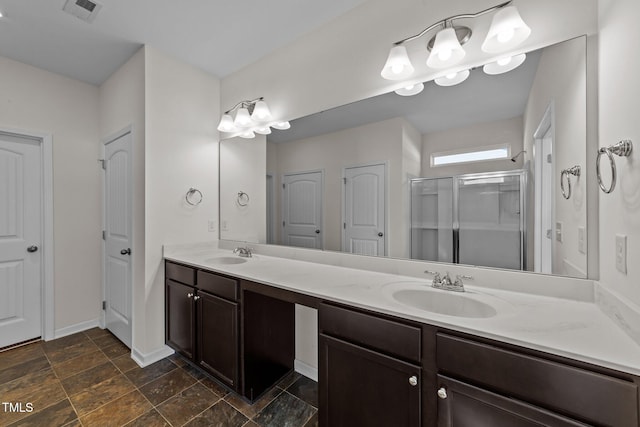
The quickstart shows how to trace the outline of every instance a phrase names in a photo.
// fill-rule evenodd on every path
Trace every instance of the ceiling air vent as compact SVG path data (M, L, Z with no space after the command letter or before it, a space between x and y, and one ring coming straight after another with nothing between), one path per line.
M96 2L89 0L67 0L63 8L64 11L71 14L84 21L91 23L95 18L97 14L103 6Z

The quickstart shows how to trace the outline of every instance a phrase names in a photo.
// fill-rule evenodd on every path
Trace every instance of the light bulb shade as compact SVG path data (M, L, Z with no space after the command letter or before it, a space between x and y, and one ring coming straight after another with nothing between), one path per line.
M419 84L410 85L406 86L395 91L395 93L401 96L411 96L416 95L422 92L424 88L424 84L422 83L417 83Z
M288 121L284 121L282 122L276 122L271 124L270 126L276 129L281 130L286 130L290 128L291 126L289 122Z
M236 112L236 116L234 122L235 127L239 129L247 128L254 124L250 116L247 108L243 107Z
M257 127L253 129L254 132L258 134L267 135L271 134L272 132L270 127L265 125L266 126Z
M219 131L224 132L234 132L236 129L233 118L228 114L224 114L221 118L221 119L217 128Z
M437 69L450 67L460 62L465 57L466 53L462 47L454 29L450 27L437 32L433 48L427 60L427 66Z
M406 48L402 45L393 46L390 51L386 62L381 72L382 77L388 80L399 80L407 78L414 73L414 68L409 59Z
M522 19L516 7L514 6L508 6L497 11L492 20L491 26L485 40L482 45L482 51L489 53L499 53L514 48L522 43L529 37L531 30Z
M265 101L259 100L261 101L256 102L251 118L254 122L259 123L264 123L268 122L273 119L269 107Z
M242 131L242 132L238 134L239 137L247 139L250 139L255 137L255 134L253 130L249 129L249 130Z
M483 65L483 71L487 74L492 75L496 75L505 73L513 70L523 64L526 58L526 54L521 54L511 57L503 58L493 62Z
M436 78L434 81L437 85L442 86L453 86L459 84L463 82L468 78L470 74L470 70L465 70L456 73L452 73L442 77Z

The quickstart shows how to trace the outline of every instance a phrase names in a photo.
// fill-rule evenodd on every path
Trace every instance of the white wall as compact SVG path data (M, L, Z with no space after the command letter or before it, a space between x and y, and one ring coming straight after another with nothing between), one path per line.
M600 0L599 7L600 46L599 53L599 146L608 146L622 139L631 139L635 145L631 158L616 158L618 174L618 183L614 192L608 195L600 192L599 204L600 222L600 281L615 291L625 296L635 303L640 305L640 225L640 83L636 72L640 67L640 50L638 46L640 31L636 21L640 13L640 3L636 0ZM615 265L615 238L617 234L628 235L627 258L627 274L617 272ZM606 156L603 160L603 166L607 169Z
M563 224L563 242L553 239L553 274L587 276L587 255L578 251L578 227L587 227L586 177L577 178L571 176L572 195L569 201L563 198L560 188L561 170L579 165L586 174L586 148L587 134L586 111L587 107L586 62L586 37L580 37L544 49L539 62L524 116L524 141L528 156L536 161L533 136L550 104L554 104L555 132L553 152L555 174L553 180L555 221ZM533 254L533 236L530 237L529 253Z
M0 127L4 127L52 134L53 144L54 238L54 293L55 297L54 330L58 331L81 323L98 320L100 314L101 290L100 286L101 268L101 170L97 161L101 156L98 143L98 88L93 86L14 61L0 57Z

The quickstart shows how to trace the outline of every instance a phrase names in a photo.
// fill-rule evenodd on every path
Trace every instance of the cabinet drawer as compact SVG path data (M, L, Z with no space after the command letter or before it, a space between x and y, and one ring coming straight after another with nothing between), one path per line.
M172 262L166 261L165 264L165 275L166 279L170 279L177 282L192 286L195 286L195 282L196 276L194 268L189 267L178 264Z
M344 339L351 342L411 361L420 362L421 336L421 329L417 327L391 320L321 303L319 313L319 329L325 334Z
M630 426L638 426L638 387L633 383L586 370L539 358L518 353L444 334L437 333L437 363L439 371L452 377L466 380L477 385L482 385L499 393L568 415L577 419L601 425Z
M238 300L238 281L234 279L204 271L197 271L197 287L214 295L231 300L236 301Z

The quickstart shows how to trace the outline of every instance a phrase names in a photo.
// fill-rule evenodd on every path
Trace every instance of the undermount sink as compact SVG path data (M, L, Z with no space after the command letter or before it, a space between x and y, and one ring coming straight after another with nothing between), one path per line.
M231 265L234 264L241 264L247 262L246 258L235 257L223 256L219 256L221 257L216 257L210 258L205 260L206 263L217 264Z
M476 318L487 318L495 316L497 313L496 309L490 305L459 293L455 293L448 291L436 291L429 289L402 289L392 293L392 298L399 302L408 306L422 310L440 314L459 317Z

